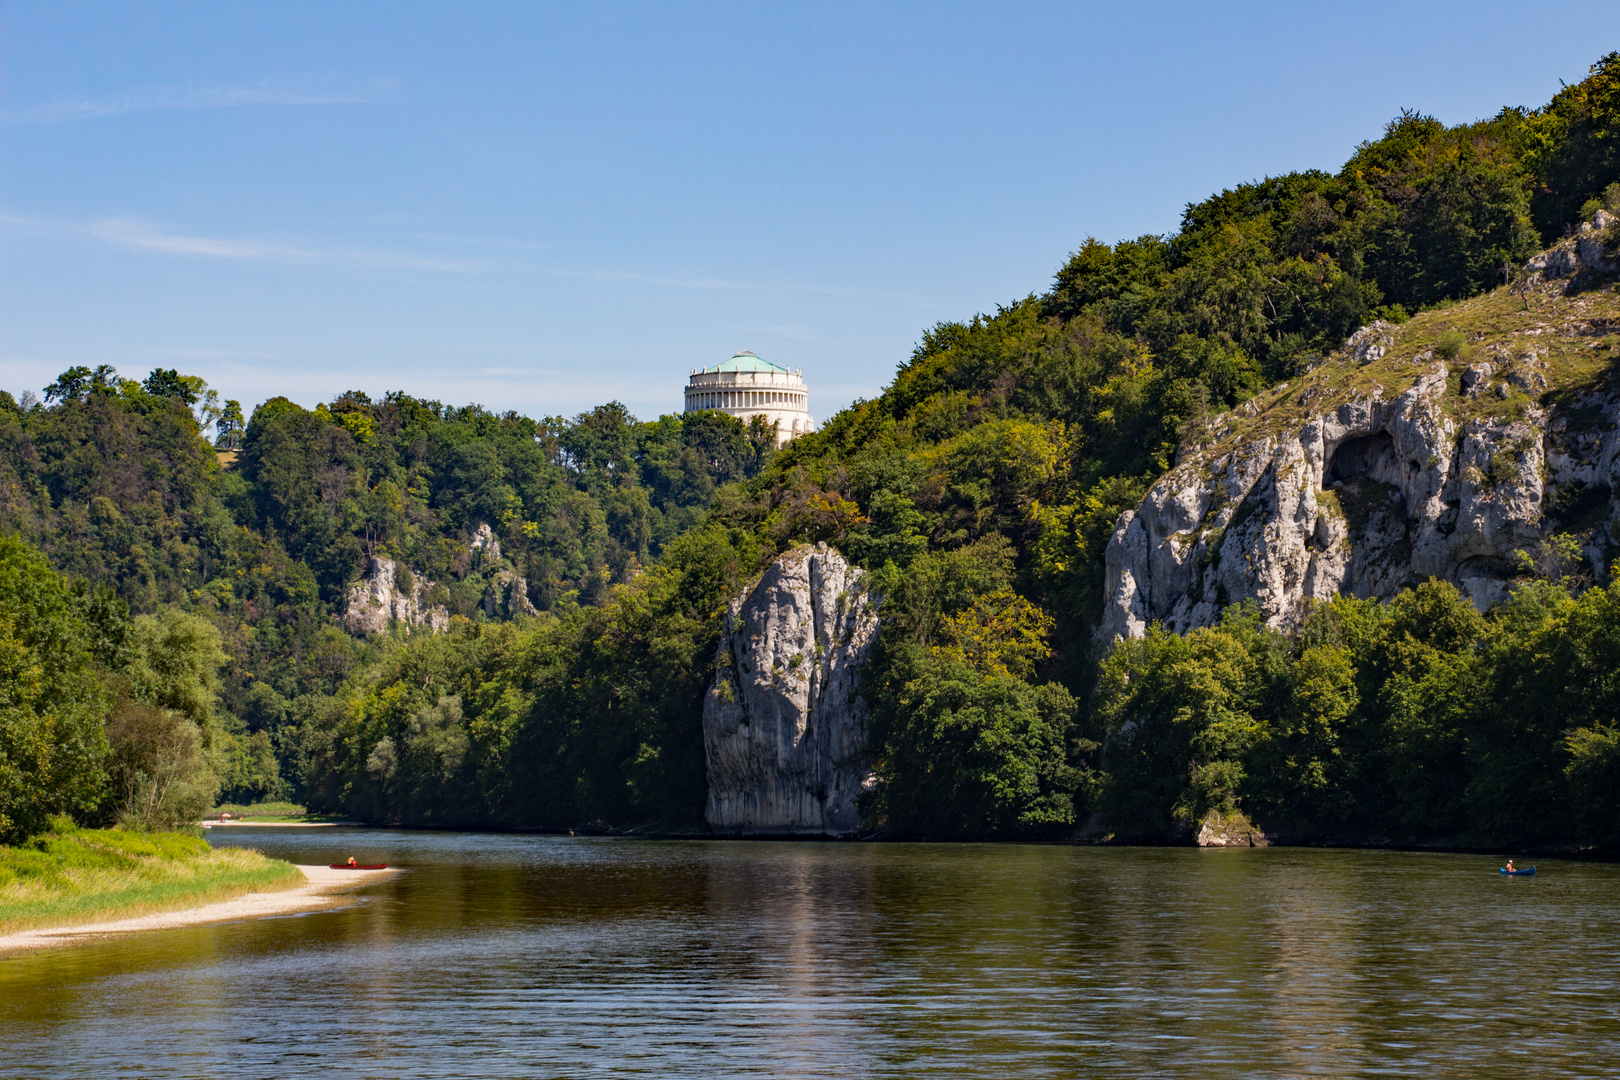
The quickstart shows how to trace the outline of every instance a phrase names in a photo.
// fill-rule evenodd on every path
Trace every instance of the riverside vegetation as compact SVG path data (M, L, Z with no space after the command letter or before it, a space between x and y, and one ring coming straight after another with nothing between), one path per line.
M1412 323L1455 358L1479 323L1523 300L1515 269L1601 207L1620 208L1620 54L1609 54L1547 104L1455 127L1405 112L1332 174L1310 170L1244 184L1187 207L1177 233L1079 246L1045 292L928 331L887 388L777 451L769 431L708 412L638 422L613 404L565 421L354 392L309 411L278 397L245 414L194 378L159 369L139 384L106 367L65 371L40 400L0 396L0 518L15 535L0 545L0 655L8 698L0 717L0 831L21 838L63 812L85 823L182 821L216 799L295 799L316 812L428 825L681 828L701 824L705 788L700 712L726 602L777 554L801 542L828 542L865 570L883 601L881 641L864 681L879 781L864 808L870 828L896 835L1066 836L1089 819L1120 834L1170 836L1211 812L1239 811L1301 836L1615 844L1620 838L1620 735L1615 727L1620 585L1582 552L1614 546L1599 522L1576 522L1526 554L1511 599L1482 615L1444 582L1420 583L1389 602L1335 599L1284 636L1238 605L1218 625L1178 637L1157 628L1098 657L1104 552L1118 519L1221 413L1314 370L1364 323ZM339 626L349 589L375 558L392 560L400 586L447 616L444 633L399 624L361 639ZM523 603L489 600L519 579ZM484 525L500 548L468 546Z
M242 848L214 849L200 838L186 834L78 829L70 819L57 819L50 830L14 847L0 847L0 936L34 928L68 926L208 904L251 892L289 888L305 881L295 866Z

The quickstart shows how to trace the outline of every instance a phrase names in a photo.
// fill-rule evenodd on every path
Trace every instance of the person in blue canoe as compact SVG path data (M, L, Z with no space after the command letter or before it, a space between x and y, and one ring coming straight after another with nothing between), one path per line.
M1509 873L1516 873L1513 860L1511 858L1507 860L1505 870Z

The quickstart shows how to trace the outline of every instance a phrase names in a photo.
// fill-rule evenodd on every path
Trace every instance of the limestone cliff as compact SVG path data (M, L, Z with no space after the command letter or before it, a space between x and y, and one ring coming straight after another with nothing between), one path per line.
M703 727L709 786L706 819L717 832L765 834L848 834L860 825L855 799L871 778L866 731L867 708L856 692L859 675L877 635L877 598L869 593L862 574L824 544L785 552L765 572L759 582L730 603L716 660L717 673L703 705Z
M488 581L480 603L488 618L508 620L523 615L531 616L539 614L529 598L527 580L503 558L502 549L490 526L486 523L479 523L468 545L469 565L472 571L488 574Z
M1214 623L1227 604L1252 599L1272 627L1296 626L1311 602L1342 594L1382 598L1430 577L1453 582L1482 607L1502 598L1521 571L1522 556L1555 531L1576 536L1597 576L1605 575L1620 528L1620 508L1613 495L1620 482L1620 394L1611 378L1620 300L1608 282L1616 266L1604 257L1619 226L1602 211L1581 233L1531 260L1514 286L1395 325L1378 323L1358 331L1342 350L1218 420L1181 448L1176 466L1155 483L1138 508L1121 516L1106 553L1105 607L1098 639L1140 635L1155 620L1178 632Z
M427 603L424 598L432 583L399 568L392 559L372 558L361 580L349 588L345 610L341 620L345 629L354 634L386 632L392 619L411 627L426 625L435 633L444 630L449 625L449 616L445 608Z
M526 578L512 570L503 568L494 572L486 588L482 601L483 610L490 619L511 619L523 615L531 616L539 614L528 597Z

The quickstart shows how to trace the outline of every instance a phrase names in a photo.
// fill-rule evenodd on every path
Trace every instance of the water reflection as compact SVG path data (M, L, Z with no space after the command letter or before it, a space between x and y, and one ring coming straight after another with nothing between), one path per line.
M410 867L343 910L141 936L0 960L0 1074L7 1076L299 1076L334 1071L357 1076L1094 1076L1611 1075L1619 1072L1620 869L1599 864L1546 864L1538 879L1499 880L1488 861L1465 856L1287 850L1217 851L998 846L676 842L326 830L301 832L246 829L214 837L304 862L378 859Z

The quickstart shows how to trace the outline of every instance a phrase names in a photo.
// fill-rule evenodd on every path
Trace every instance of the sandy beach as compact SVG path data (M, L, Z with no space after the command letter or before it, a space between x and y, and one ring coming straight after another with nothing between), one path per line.
M345 892L399 871L392 869L369 871L335 870L323 865L297 865L308 881L305 885L274 892L253 893L200 907L153 914L111 921L23 931L0 937L0 952L41 948L70 944L96 937L266 917L319 910L345 904Z
M208 829L219 828L308 828L353 827L361 826L361 822L301 822L236 820L224 821L209 820L196 823L202 828Z

